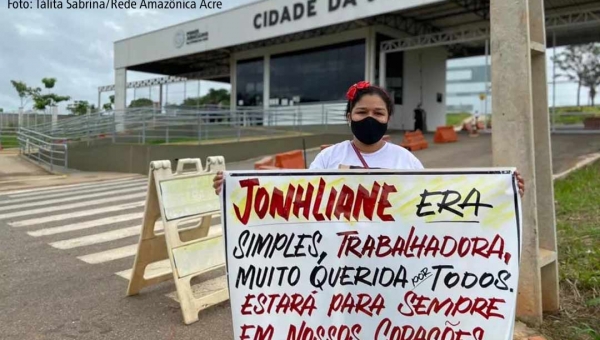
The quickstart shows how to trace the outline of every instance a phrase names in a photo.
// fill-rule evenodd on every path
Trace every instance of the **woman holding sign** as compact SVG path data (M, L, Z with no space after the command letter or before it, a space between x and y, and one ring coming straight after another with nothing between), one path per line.
M386 91L365 81L362 81L351 86L346 95L347 101L346 118L354 136L351 141L344 141L331 146L321 151L310 165L309 169L384 169L407 170L418 170L423 169L423 165L411 152L400 146L387 142L382 139L385 134L393 112L393 103ZM213 181L216 194L220 193L223 181L222 172L218 172ZM516 172L520 196L524 195L524 179Z
M310 166L310 169L356 169L360 168L373 169L389 169L416 170L423 169L421 162L409 151L402 147L392 143L388 143L382 139L387 131L388 124L393 112L393 104L388 94L382 89L372 85L368 82L363 81L351 86L346 95L347 100L346 117L354 137L352 141L345 141L331 146L320 152Z

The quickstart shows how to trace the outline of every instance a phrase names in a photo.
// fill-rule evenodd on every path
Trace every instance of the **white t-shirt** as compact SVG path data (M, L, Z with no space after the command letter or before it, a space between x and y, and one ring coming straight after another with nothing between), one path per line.
M391 143L386 143L381 149L373 153L361 153L369 168L374 169L378 168L382 169L405 170L418 170L424 168L420 161L409 151L402 147ZM365 168L356 154L350 140L342 142L331 146L321 151L310 165L309 169L329 169L352 168Z

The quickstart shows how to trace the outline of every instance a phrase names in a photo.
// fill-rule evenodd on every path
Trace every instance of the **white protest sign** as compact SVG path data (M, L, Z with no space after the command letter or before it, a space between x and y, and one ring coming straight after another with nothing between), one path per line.
M222 200L222 215L226 239L226 255L235 340L354 340L358 339L391 340L512 340L516 305L521 241L520 200L512 169L487 169L404 172L377 170L368 172L352 171L226 172Z

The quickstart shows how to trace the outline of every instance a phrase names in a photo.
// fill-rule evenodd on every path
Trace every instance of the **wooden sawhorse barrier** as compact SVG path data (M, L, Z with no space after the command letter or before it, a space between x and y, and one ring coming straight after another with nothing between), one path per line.
M224 157L216 156L207 158L206 169L203 169L200 159L182 159L178 161L176 173L171 172L171 161L153 161L150 165L148 190L140 238L127 292L127 296L136 295L144 288L174 278L177 293L185 324L190 324L198 320L198 313L202 310L229 299L228 288L220 289L200 298L194 297L191 285L191 278L217 269L225 267L225 248L222 234L208 236L212 218L220 216L220 201L212 186L212 180L216 172L225 169ZM147 265L170 259L171 272L158 274L154 276L145 276ZM158 219L162 219L164 233L155 233L154 226ZM179 227L200 219L196 225L186 228ZM194 165L194 171L184 171L184 165Z

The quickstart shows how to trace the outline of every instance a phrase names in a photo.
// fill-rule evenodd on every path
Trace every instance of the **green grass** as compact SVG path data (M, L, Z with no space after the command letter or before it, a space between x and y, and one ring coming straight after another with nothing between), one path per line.
M469 113L463 112L459 113L452 113L446 114L446 125L451 126L455 126L461 124L465 119L470 117L473 116Z
M558 125L568 125L583 124L584 118L596 116L600 117L600 106L591 107L591 106L578 107L574 106L567 106L563 107L556 107L555 112L556 116L553 121ZM462 123L463 120L472 116L470 113L464 112L458 113L450 113L446 114L446 124L454 126ZM582 113L582 115L563 115L566 113ZM554 112L552 108L550 108L550 115ZM550 118L550 119L552 123L552 118Z
M556 315L550 315L546 316L543 327L543 333L553 340L600 340L600 160L594 164L573 173L563 180L556 181L554 185L555 191L559 265L561 289L561 311Z
M18 141L16 135L3 135L1 136L0 137L0 143L2 146L2 148L13 148L18 146Z
M582 112L585 113L593 113L600 114L600 106L565 106L563 107L556 107L555 109L557 113Z

